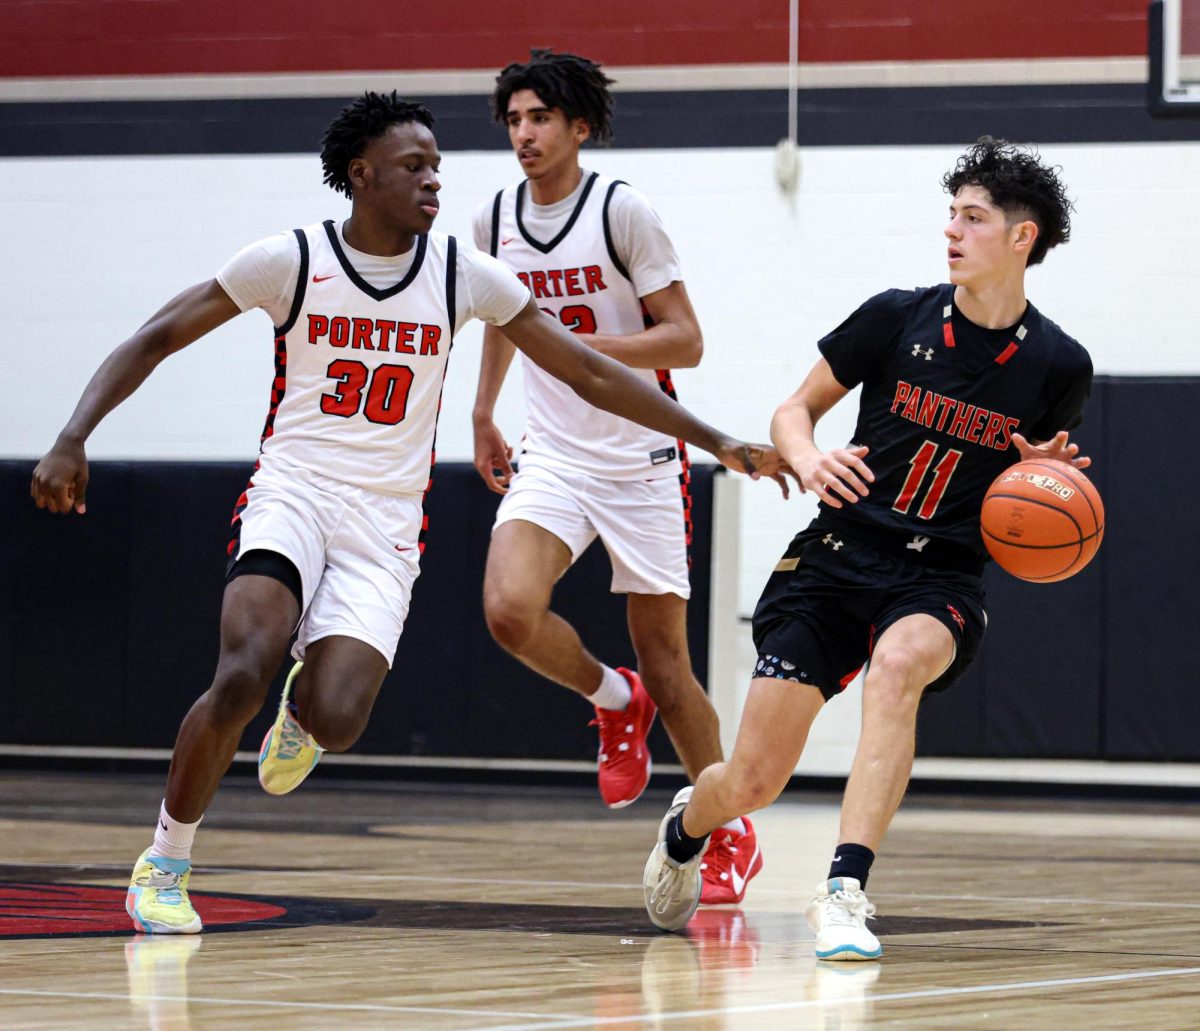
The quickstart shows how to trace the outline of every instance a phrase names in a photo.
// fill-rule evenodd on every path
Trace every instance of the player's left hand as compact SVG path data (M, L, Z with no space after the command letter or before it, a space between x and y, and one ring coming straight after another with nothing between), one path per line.
M790 475L795 479L795 474L785 461L777 449L771 445L753 444L740 441L727 441L721 446L716 455L721 464L734 471L743 473L756 480L762 477L770 478L778 484L785 499L790 498L790 487L785 476Z
M1091 465L1091 458L1079 455L1079 446L1073 443L1068 443L1068 431L1060 431L1051 440L1044 442L1031 442L1015 431L1012 435L1012 442L1017 447L1021 461L1040 459L1045 460L1055 460L1065 462L1079 469L1084 469Z

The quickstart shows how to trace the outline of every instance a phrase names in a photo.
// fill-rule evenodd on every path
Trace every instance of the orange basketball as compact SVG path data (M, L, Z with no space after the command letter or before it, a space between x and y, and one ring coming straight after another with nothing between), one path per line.
M1016 577L1033 582L1052 582L1070 578L1086 566L1098 551L1104 532L1104 508L1097 489L1082 472L1065 462L1039 459L1020 462L1007 469L989 486L981 511L981 533L988 551L1001 567Z

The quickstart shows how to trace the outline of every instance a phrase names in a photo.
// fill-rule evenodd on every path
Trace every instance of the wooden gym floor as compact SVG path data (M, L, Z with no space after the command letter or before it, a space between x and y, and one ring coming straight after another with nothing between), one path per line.
M209 926L201 937L135 937L122 910L128 870L148 841L162 787L162 776L0 773L0 1028L202 1029L310 1028L539 1029L603 1027L688 1028L1200 1028L1200 815L1195 806L1099 801L909 798L897 818L870 884L886 955L879 963L818 964L802 914L814 884L823 877L836 830L836 797L792 794L756 818L766 862L741 908L702 909L684 935L662 935L649 926L641 905L640 872L670 793L655 789L629 810L607 813L591 791L522 787L422 787L333 781L320 772L288 798L272 799L243 777L228 779L198 836L192 888Z

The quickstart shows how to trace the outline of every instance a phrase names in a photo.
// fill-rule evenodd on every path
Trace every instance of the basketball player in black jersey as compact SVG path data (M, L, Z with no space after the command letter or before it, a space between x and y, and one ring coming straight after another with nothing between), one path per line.
M986 624L979 512L988 484L1012 462L1035 457L1090 464L1068 440L1090 391L1092 368L1087 351L1025 300L1024 271L1069 237L1070 204L1055 171L1027 149L984 137L942 179L952 199L947 227L949 283L925 289L888 291L870 299L818 345L822 356L801 386L774 414L771 437L799 478L820 500L817 520L796 536L771 575L756 610L752 629L759 656L732 758L705 770L693 789L682 790L664 819L643 880L647 909L654 924L671 930L684 926L694 910L699 890L698 862L708 835L732 814L757 810L774 800L792 776L816 713L870 661L864 683L862 732L843 800L839 841L829 873L807 911L820 960L870 960L881 956L881 945L865 924L874 910L863 891L872 862L908 783L914 754L917 705L925 691L946 689L961 675L979 648ZM814 443L814 426L829 409L859 384L862 388L855 438L847 447L821 452Z

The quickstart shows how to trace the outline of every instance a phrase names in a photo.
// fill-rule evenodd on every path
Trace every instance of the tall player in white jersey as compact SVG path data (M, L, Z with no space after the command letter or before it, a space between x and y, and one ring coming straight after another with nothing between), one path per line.
M59 513L84 512L88 471L84 443L99 421L143 382L159 362L249 308L262 308L275 328L276 373L259 462L236 510L221 617L219 661L212 685L188 713L179 732L152 845L135 862L126 907L138 930L159 933L198 933L202 923L188 899L192 839L249 721L259 712L293 634L295 704L269 738L285 791L300 781L318 754L312 740L339 752L351 746L363 729L398 643L418 569L423 495L429 482L442 384L455 330L472 317L513 328L525 353L595 403L690 440L739 471L773 473L778 454L724 437L621 367L588 349L537 309L524 285L498 262L431 230L438 208L440 158L428 110L392 95L366 94L347 107L326 132L322 154L326 183L352 199L351 216L260 241L241 251L211 280L180 293L110 355L92 378L66 427L33 474L32 493L38 505Z
M717 716L691 669L686 630L691 526L687 460L683 442L592 406L528 360L523 364L527 417L517 473L513 474L510 449L493 419L494 405L520 339L515 327L487 328L475 414L476 467L490 488L503 495L489 550L484 592L488 625L499 643L536 672L584 696L594 705L599 732L599 791L613 809L633 803L649 781L651 761L645 738L658 711L691 780L722 758ZM699 364L703 341L673 247L658 217L640 192L620 181L580 168L579 151L586 140L609 140L612 103L609 79L598 64L573 54L534 50L528 64L512 63L500 73L492 100L494 117L508 128L510 141L526 177L477 210L475 241L516 272L540 306L590 347L623 363L647 386L673 395L669 368ZM598 535L613 565L612 591L627 594L628 621L639 672L604 665L585 649L575 629L549 609L553 586ZM752 825L739 817L714 835L703 864L705 903L737 903L762 863Z

